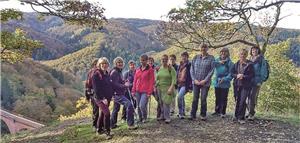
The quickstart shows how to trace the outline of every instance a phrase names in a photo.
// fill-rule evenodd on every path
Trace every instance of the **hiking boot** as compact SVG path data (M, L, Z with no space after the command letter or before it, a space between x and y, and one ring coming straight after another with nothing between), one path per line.
M236 122L237 120L236 116L235 118L234 116L232 119L233 122Z
M99 135L104 134L106 132L102 129L99 129L95 132Z
M118 128L118 125L112 125L111 128L112 129Z
M160 117L156 119L158 120L156 121L160 121L165 120L164 118Z
M246 123L245 120L242 120L238 119L238 123L241 124L245 124Z
M215 112L210 115L214 116L221 115L219 113Z
M253 115L249 115L247 119L247 120L252 121L254 120L254 116Z
M206 121L208 119L204 116L200 116L200 118L202 121Z
M197 119L194 117L189 117L188 120L195 121Z
M221 118L225 118L226 115L225 114L221 114L220 116Z
M180 115L177 115L179 119L184 119L184 116L179 114Z
M170 119L166 119L165 122L167 124L168 124L172 121Z
M128 129L131 130L136 130L138 127L134 125L130 126L128 126Z
M105 138L107 140L108 140L112 139L112 135L108 132L104 135L106 135Z
M143 118L142 123L147 123L149 121L145 119L144 120Z

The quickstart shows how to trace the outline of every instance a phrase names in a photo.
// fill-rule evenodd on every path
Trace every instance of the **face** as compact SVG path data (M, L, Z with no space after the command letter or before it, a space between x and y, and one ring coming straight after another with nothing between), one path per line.
M101 70L106 71L108 70L109 66L109 64L105 62L103 63L101 63L100 66Z
M253 56L257 56L258 54L258 49L252 48L251 52Z
M224 51L221 51L220 54L221 59L225 59L229 56L228 52Z
M140 58L140 62L142 66L146 66L148 61L146 61L148 60L144 58Z
M168 57L162 57L161 62L161 64L165 66L166 65L168 65Z
M148 60L148 64L152 66L154 64L154 60L150 59Z
M248 53L247 55L247 52L240 52L239 55L239 57L241 61L245 61L247 57Z
M184 56L181 56L181 60L184 62L188 61L188 57L186 55L182 55Z
M169 61L170 59L170 64L174 65L176 63L176 59L174 57L170 57Z
M131 70L135 70L135 64L134 63L130 63L129 66L130 71Z
M124 64L123 61L119 61L116 63L116 67L119 69L123 69Z
M200 50L200 54L202 55L206 55L207 53L208 48L206 47L201 47Z

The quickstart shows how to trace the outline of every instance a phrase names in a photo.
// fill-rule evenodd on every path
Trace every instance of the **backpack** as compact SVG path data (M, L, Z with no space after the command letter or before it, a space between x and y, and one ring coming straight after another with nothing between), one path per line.
M262 77L265 77L261 80L264 82L268 80L270 72L270 66L268 62L268 60L263 59L261 64L261 68L266 68L263 70L267 72L263 73L266 74Z

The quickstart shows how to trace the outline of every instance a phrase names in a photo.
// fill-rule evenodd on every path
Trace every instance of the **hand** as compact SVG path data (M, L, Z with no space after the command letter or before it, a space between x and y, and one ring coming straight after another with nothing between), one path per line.
M223 64L227 61L225 60L221 60L220 63Z
M101 101L106 105L108 105L108 103L107 99L105 99Z
M130 86L130 83L129 82L125 82L125 86L128 87Z
M238 74L237 77L237 79L241 79L239 80L243 79L243 76L245 75L241 74Z
M173 86L169 87L169 88L167 92L168 95L172 95L173 93Z
M204 80L202 80L198 83L201 85L205 85L206 81Z
M223 78L219 80L218 83L219 84L223 83L224 79Z
M198 80L194 80L194 84L196 85L200 85L200 82Z

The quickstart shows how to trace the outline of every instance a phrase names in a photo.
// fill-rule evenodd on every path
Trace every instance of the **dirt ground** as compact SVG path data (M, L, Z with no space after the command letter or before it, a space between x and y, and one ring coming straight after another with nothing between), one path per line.
M120 128L112 130L114 136L112 140L106 140L102 137L95 134L89 124L90 120L87 119L74 121L67 121L49 129L45 128L38 131L34 131L31 136L29 135L11 141L14 142L88 142L106 142L135 143L157 143L162 142L177 143L206 142L204 143L213 142L281 142L289 142L291 143L300 142L300 132L299 125L294 125L280 121L261 119L257 119L254 121L249 121L242 125L232 121L230 115L223 119L219 117L209 116L207 121L201 121L198 119L195 121L190 121L186 119L182 120L174 117L170 124L166 124L163 122L159 122L153 119L149 122L144 124L140 124L138 130L128 130L125 124L122 124ZM75 129L74 126L81 126Z

